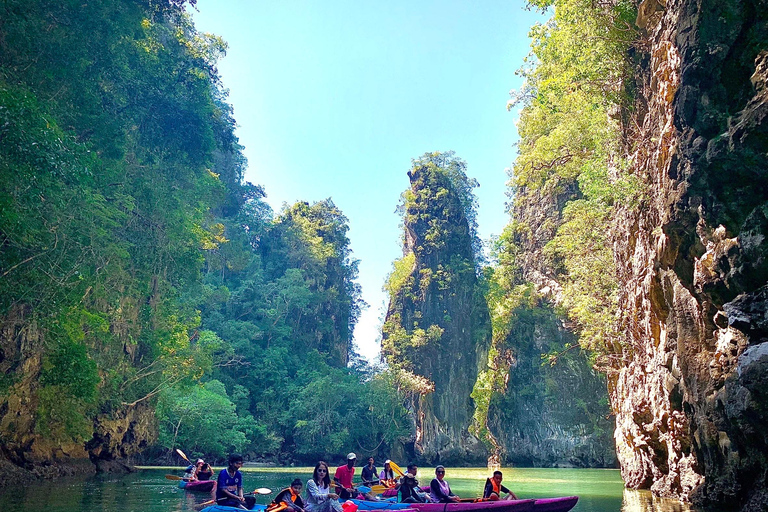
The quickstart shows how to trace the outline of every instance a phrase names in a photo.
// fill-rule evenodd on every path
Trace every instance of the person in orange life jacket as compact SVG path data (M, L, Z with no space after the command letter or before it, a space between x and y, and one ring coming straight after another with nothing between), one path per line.
M430 497L432 502L443 503L448 503L461 501L458 495L453 494L447 481L444 480L445 472L444 466L438 465L435 469L436 478L431 481L430 486Z
M507 500L518 500L517 496L511 491L501 484L503 477L502 472L497 470L493 474L493 478L487 479L483 494L483 500L492 501L502 500L501 495L502 491L508 495L502 499Z
M290 487L284 489L278 493L273 501L267 508L267 512L291 511L296 512L304 512L304 503L301 497L302 483L299 478L293 480Z
M256 501L255 496L244 497L242 485L242 474L239 470L243 463L243 457L238 454L231 454L228 459L228 467L220 471L217 479L216 492L216 501L218 505L235 507L248 510L252 509Z
M347 456L347 465L339 466L336 470L333 479L336 486L336 492L339 496L340 499L345 500L355 497L357 493L352 483L355 471L354 465L356 461L356 454L351 452Z

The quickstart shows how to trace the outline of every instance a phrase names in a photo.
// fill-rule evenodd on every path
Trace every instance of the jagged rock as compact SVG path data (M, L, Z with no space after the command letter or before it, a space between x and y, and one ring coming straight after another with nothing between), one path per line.
M413 256L413 265L408 270L407 284L392 294L387 314L383 336L383 351L391 364L406 368L422 390L410 404L416 432L412 455L430 463L463 464L485 462L488 451L468 430L475 410L470 396L490 340L490 321L486 303L478 285L475 269L472 233L455 184L447 175L422 161L409 172L413 201L406 206L404 225L404 254ZM397 339L410 339L402 346ZM430 159L441 158L431 154Z
M649 54L637 76L646 110L638 122L643 140L656 141L656 145L641 144L633 158L638 175L645 178L649 195L642 209L619 212L616 233L634 231L636 237L617 237L617 261L623 270L621 303L626 304L627 345L634 347L610 384L612 405L617 412L615 438L623 477L630 488L649 488L657 495L711 504L727 504L745 511L765 510L768 443L766 424L768 365L766 354L766 282L768 278L768 221L768 127L765 122L768 99L766 92L768 13L765 2L742 0L669 0L656 25L648 26Z

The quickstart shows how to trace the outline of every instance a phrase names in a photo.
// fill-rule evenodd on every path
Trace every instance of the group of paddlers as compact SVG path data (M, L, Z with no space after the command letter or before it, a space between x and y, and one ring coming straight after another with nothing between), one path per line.
M435 469L435 477L431 482L428 490L420 487L416 475L418 469L415 464L409 464L405 473L395 464L388 460L384 463L384 469L377 474L372 456L362 471L362 484L353 484L357 456L349 452L346 465L337 467L332 481L329 472L329 465L321 460L315 465L312 477L306 484L306 492L302 498L303 482L296 477L289 486L278 492L268 507L266 512L352 512L346 508L352 503L345 501L352 498L379 501L378 495L384 491L397 492L398 502L411 503L447 503L463 501L458 495L454 494L445 478L445 468L439 464ZM255 497L244 495L240 469L243 464L243 457L233 453L228 460L228 467L219 472L214 490L217 505L248 509L252 509L256 501ZM501 484L503 477L501 471L494 471L493 476L487 479L482 498L476 500L493 501L503 499L518 499L511 491ZM199 475L211 477L204 469L205 462L200 459L195 466L200 466L195 475L190 474L190 478L201 479Z

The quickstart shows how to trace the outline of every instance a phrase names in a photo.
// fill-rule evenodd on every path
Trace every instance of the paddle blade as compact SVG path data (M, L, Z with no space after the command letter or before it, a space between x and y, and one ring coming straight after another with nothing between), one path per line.
M181 457L186 461L191 463L189 459L183 451L178 448L175 449L175 450L177 454Z
M215 500L209 500L207 501L202 503L194 506L195 510L201 510L206 507L215 504Z
M272 490L268 488L259 488L254 491L255 494L263 494L261 495L271 494L272 492Z
M385 486L381 485L375 485L371 487L371 491L375 494L379 494L384 492L389 489Z
M168 474L166 474L165 477L166 479L171 480L178 481L183 480L183 478L179 476Z
M403 471L395 462L391 461L390 462L390 466L393 471L397 473L401 476L404 476L404 472Z

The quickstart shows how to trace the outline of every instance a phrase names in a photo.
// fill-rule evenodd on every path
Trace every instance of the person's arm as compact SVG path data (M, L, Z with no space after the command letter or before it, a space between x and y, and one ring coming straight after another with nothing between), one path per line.
M512 491L501 485L500 490L503 492L507 493L512 499L517 500L518 498Z
M291 493L286 493L283 497L282 503L286 505L288 508L297 512L304 512L304 509L300 505L296 503L291 500ZM297 498L297 500L299 499L301 498Z
M308 480L306 488L308 496L311 496L314 501L320 502L325 500L328 495L319 492L319 489L314 479Z
M442 501L445 499L450 499L450 495L446 495L442 490L439 482L437 478L434 478L430 483L430 490L432 495L438 499L438 501Z
M245 502L244 494L243 490L242 481L242 475L238 469L237 475L238 473L239 478L237 478L237 495L239 500L243 503Z

